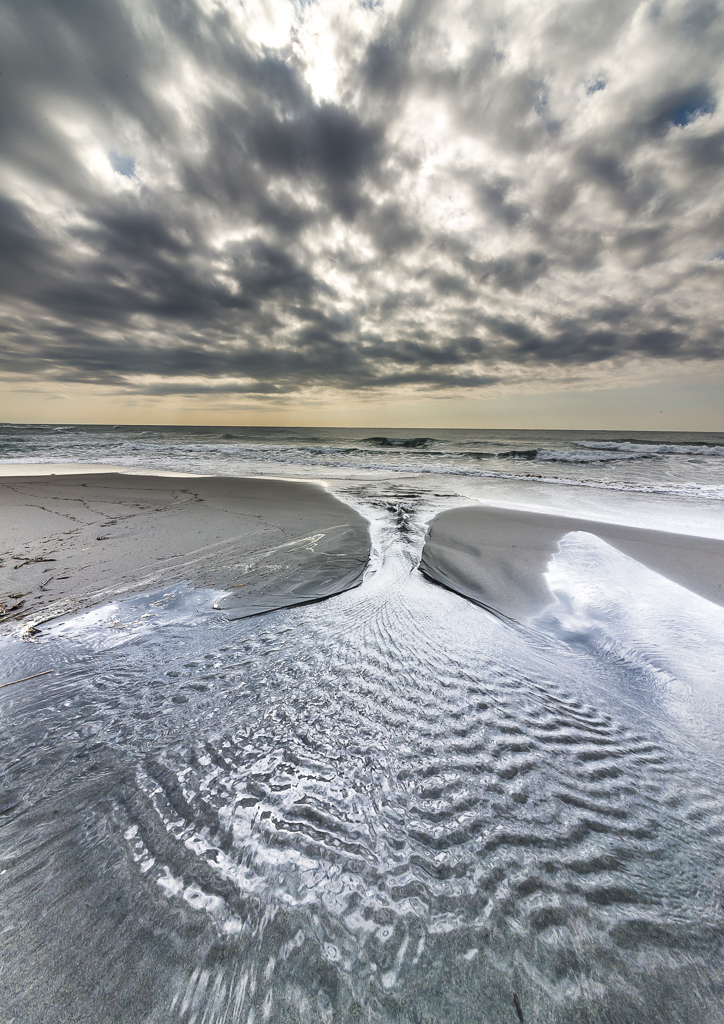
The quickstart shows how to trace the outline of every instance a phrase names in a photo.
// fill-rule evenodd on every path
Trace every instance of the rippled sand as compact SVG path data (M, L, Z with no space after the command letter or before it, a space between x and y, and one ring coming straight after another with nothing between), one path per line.
M240 621L188 610L182 590L150 598L128 612L30 644L4 641L5 670L18 676L53 665L52 677L2 692L4 811L0 833L4 1015L19 1022L391 1022L425 1024L517 1021L514 991L527 1022L681 1022L721 1020L724 832L721 744L698 748L695 725L705 710L691 696L699 681L664 668L660 632L638 637L636 656L540 621L535 629L505 623L423 577L417 568L427 520L446 500L373 485L348 495L373 521L374 556L363 585L326 601ZM724 652L717 611L707 623L711 672ZM559 588L575 544L556 569Z

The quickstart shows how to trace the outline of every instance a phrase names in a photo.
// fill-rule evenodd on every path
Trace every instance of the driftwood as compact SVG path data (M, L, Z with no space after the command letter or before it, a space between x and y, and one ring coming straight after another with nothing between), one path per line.
M520 1024L524 1024L524 1019L519 999L517 993L513 992L513 999L516 1011Z
M33 679L50 674L53 670L45 670L45 671L38 673L16 680L0 684L0 688L2 688Z

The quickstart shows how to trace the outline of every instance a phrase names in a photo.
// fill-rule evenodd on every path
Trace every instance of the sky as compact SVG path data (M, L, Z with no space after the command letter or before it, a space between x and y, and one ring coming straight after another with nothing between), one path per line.
M709 0L567 0L295 0L7 0L0 14L0 418L10 421L554 427L724 430L724 4Z

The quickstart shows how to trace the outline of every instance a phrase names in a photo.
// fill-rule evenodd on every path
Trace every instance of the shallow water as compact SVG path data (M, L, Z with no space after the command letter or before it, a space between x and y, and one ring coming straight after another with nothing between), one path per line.
M347 487L346 496L371 519L375 553L363 586L321 603L231 623L212 608L217 595L184 589L149 596L42 633L35 643L3 640L5 670L12 679L53 666L53 675L0 691L3 795L0 834L4 1015L13 1021L344 1022L516 1022L513 992L530 1022L721 1021L724 853L722 708L717 676L724 652L724 613L586 535L568 535L548 570L557 603L530 628L510 626L424 579L416 570L426 520L452 498L372 482ZM666 584L661 602L645 600Z

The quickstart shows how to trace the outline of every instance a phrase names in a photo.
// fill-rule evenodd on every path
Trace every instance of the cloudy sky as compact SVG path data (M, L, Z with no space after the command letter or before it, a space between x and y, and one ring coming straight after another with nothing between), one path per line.
M147 421L537 425L724 427L722 412L724 253L724 5L712 0L318 0L9 0L0 13L0 144L1 376L4 419Z

